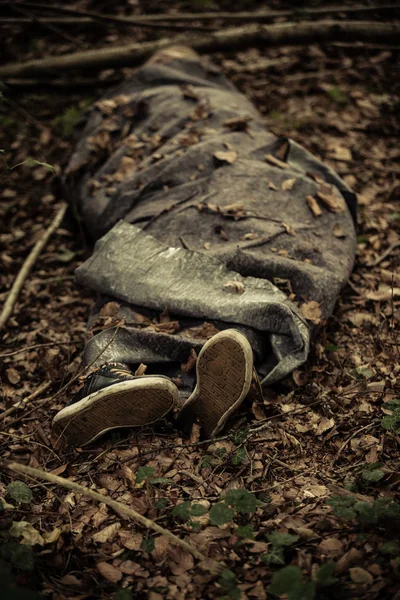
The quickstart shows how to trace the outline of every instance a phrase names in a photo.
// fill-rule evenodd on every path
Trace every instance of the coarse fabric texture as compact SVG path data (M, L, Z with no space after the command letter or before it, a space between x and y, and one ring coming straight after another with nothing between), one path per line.
M92 257L76 270L78 282L100 293L100 304L112 299L120 303L118 315L126 320L123 328L102 331L91 339L84 354L90 363L101 353L98 364L112 359L130 363L173 363L186 361L192 348L199 351L211 327L216 330L235 326L246 334L254 349L257 369L265 386L277 381L306 361L311 334L329 316L353 266L356 247L356 197L345 183L332 171L294 141L277 137L267 130L257 109L211 65L189 56L147 64L130 79L93 107L67 170L66 183L91 237L97 241ZM143 311L152 316L166 310L180 322L173 335L138 322L137 314Z

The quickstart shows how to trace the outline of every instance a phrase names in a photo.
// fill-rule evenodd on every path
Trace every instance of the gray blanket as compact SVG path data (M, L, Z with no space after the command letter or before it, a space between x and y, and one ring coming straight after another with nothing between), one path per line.
M111 299L119 303L118 316L124 319L125 326L103 330L90 340L85 351L86 360L91 362L101 353L98 364L111 360L159 365L178 364L188 359L191 349L199 350L212 330L235 326L247 333L255 352L256 366L265 386L281 379L307 360L310 337L331 314L336 300L351 271L356 249L355 220L357 199L341 178L295 142L269 133L255 107L211 66L189 58L143 66L133 79L124 83L92 108L76 150L68 165L66 181L92 238L97 241L92 257L76 271L78 282L100 293L98 307ZM156 328L161 311L179 322L172 334ZM143 310L147 319L136 318Z

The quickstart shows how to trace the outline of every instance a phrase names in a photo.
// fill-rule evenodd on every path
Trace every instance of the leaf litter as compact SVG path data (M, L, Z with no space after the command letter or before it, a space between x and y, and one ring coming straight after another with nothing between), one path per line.
M93 595L106 598L123 591L128 597L171 598L263 598L272 593L313 595L322 583L331 594L376 598L395 596L400 552L392 536L398 535L398 518L392 505L382 509L377 501L396 500L399 487L399 308L400 222L398 156L398 86L394 70L399 51L334 44L299 48L249 49L211 57L259 108L268 127L278 135L289 136L323 158L360 196L357 263L331 320L323 324L318 304L302 299L303 315L321 328L310 361L279 388L268 390L254 413L245 406L232 421L229 439L202 444L195 430L189 442L169 427L111 435L88 450L75 452L61 447L50 426L51 419L78 387L82 350L88 312L94 297L73 285L73 271L89 252L67 223L53 236L22 290L16 309L3 335L1 351L2 355L0 410L5 410L49 381L50 388L1 422L2 457L58 473L116 499L162 525L227 567L219 578L211 577L190 554L101 505L76 493L26 480L18 490L17 479L3 472L0 479L1 539L8 554L2 557L19 578L55 600ZM2 302L32 244L51 218L60 197L53 175L62 173L74 143L71 136L85 109L103 90L71 91L50 101L50 95L21 94L18 101L43 127L28 119L22 126L20 117L0 109L1 131L6 186L0 207L3 224L0 235ZM97 109L109 115L108 129L92 139L92 151L108 152L115 128L114 115L119 106L129 106L129 98L114 98L96 103ZM311 219L343 210L342 201L322 186L314 197L306 197ZM68 48L44 35L37 50L17 42L11 29L7 39L20 60ZM214 208L232 218L241 216L240 199L232 199L227 206ZM251 132L250 118L225 122L226 130ZM279 169L287 168L284 147L278 157L265 156L265 160ZM227 148L214 158L233 164L239 158ZM121 164L122 179L135 167L129 155ZM129 143L139 156L145 142L133 136ZM111 307L102 317L113 325L119 307ZM296 186L296 180L286 178L280 186L288 192ZM95 45L98 33L86 31L80 35ZM210 108L200 105L193 111L193 121ZM132 34L114 30L113 36L131 41ZM244 290L231 281L227 292L241 294ZM140 39L152 39L154 32L134 32ZM340 242L341 230L336 225L331 234ZM70 386L59 397L54 395L68 381ZM172 326L161 320L152 327ZM271 190L278 189L272 180L266 184Z

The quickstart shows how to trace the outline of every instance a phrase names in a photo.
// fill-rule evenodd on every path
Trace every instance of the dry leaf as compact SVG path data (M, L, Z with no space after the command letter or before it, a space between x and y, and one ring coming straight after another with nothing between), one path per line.
M160 536L154 539L154 548L151 554L155 562L159 562L165 559L168 553L168 550L170 546L170 540L165 536Z
M317 427L315 432L317 436L322 434L326 431L332 428L335 424L335 422L333 418L329 419L325 417L323 417L319 423Z
M82 585L82 581L78 579L78 578L71 574L67 574L61 578L60 583L63 585L70 586L74 586L78 587Z
M333 228L333 235L338 238L345 238L346 236L346 235L339 224L335 224Z
M315 485L309 485L303 490L304 496L305 497L312 498L316 497L320 498L325 497L329 495L329 491L327 487L323 485L313 484Z
M337 574L343 573L348 570L351 565L358 562L362 560L363 556L362 551L354 547L352 547L342 556L338 560L336 564L336 570L335 570Z
M238 156L236 151L216 151L213 156L216 160L220 162L225 162L229 164L230 164L234 163Z
M269 189L274 190L274 191L278 190L278 187L271 181L269 181L268 185Z
M313 196L309 195L307 196L306 197L306 201L311 211L315 217L320 217L323 213L317 201Z
M19 522L13 522L9 532L12 537L21 538L21 544L26 545L32 546L37 545L43 546L45 542L41 535L30 523L25 521Z
M248 126L248 124L252 119L252 117L248 116L244 116L240 117L237 117L229 119L223 122L223 126L228 128L232 131L238 131L247 130Z
M9 367L6 371L7 377L10 382L10 383L14 384L14 385L19 383L20 379L20 376L17 370L13 367Z
M285 169L289 167L288 163L282 161L271 154L265 154L264 159L269 163L280 168Z
M373 577L369 572L364 569L360 567L354 567L349 569L350 578L351 578L354 583L361 584L371 585L373 582Z
M181 369L184 373L188 373L189 372L193 369L196 364L197 360L197 355L196 351L192 348L191 348L189 357L188 358L185 362L181 364Z
M244 293L245 289L245 284L244 286L243 282L237 281L227 281L223 286L227 291L238 294L240 295Z
M292 189L296 181L296 178L290 178L292 179L287 179L282 182L281 186L282 190L287 191L293 190Z
M117 522L106 527L99 532L93 535L93 541L97 543L104 543L113 539L118 531L121 527L121 523Z
M142 534L136 533L132 534L131 532L124 530L118 530L118 534L124 547L130 550L139 551L143 540Z
M400 296L400 288L394 287L393 288L388 286L383 285L376 291L369 292L365 295L367 299L375 301L388 301L395 297Z
M321 321L321 308L319 303L315 301L310 301L305 303L300 307L300 311L303 316L308 320L318 325Z
M318 546L318 551L330 557L341 556L343 549L343 543L339 539L334 537L330 537L322 541Z
M266 600L267 597L263 583L259 580L253 588L249 591L247 591L247 595L251 597L255 597L258 600Z
M123 576L120 570L110 564L106 562L99 562L96 566L101 575L108 581L115 583L119 582Z
M352 154L350 150L346 147L338 145L335 145L335 146L331 148L329 152L329 156L334 159L340 161L348 162L352 160Z
M336 213L343 212L345 209L345 203L344 199L334 195L333 193L324 193L321 191L317 191L316 195L330 211Z
M61 534L61 529L55 527L52 531L46 532L43 535L44 542L47 544L51 544L57 542Z
M122 562L119 566L119 570L123 573L127 575L133 575L136 577L147 577L151 574L146 570L139 564L130 560L127 560Z

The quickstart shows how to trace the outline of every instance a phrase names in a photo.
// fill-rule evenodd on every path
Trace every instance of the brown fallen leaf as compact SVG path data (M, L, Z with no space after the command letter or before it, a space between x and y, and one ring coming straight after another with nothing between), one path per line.
M335 224L333 228L333 235L339 239L344 238L346 237L346 233L344 232L339 224Z
M352 547L344 554L337 560L335 572L339 574L346 572L353 564L361 561L363 557L363 552L355 547Z
M237 158L238 155L236 151L216 151L213 156L216 160L220 162L225 162L229 164L231 164L235 162Z
M278 190L278 187L271 181L269 181L268 185L269 189L276 191Z
M185 373L187 373L191 371L194 367L196 363L197 359L197 355L196 351L193 348L190 350L190 354L188 358L185 362L181 364L181 370Z
M75 586L78 587L82 585L82 580L80 580L75 576L71 574L67 574L61 578L60 583L63 585L71 586Z
M118 530L118 534L124 547L130 550L139 551L141 547L142 541L143 543L143 538L142 534L138 533L133 534L129 531L123 530Z
M327 538L320 543L317 548L318 548L319 552L331 557L340 556L343 550L343 542L338 539L339 538L331 537Z
M13 367L9 367L6 371L7 377L10 383L14 384L12 385L18 384L20 380L20 376L17 370Z
M316 194L319 200L321 200L326 207L332 212L337 213L345 211L345 203L344 199L334 195L334 194L323 193L322 191L317 191Z
M312 300L303 304L300 308L301 314L308 320L318 325L321 321L321 308L318 302Z
M126 560L121 563L118 568L124 574L129 575L133 575L137 577L147 577L150 575L149 571L145 570L142 566L135 562L131 560Z
M47 544L51 544L57 542L60 537L61 533L61 529L57 528L55 528L49 532L45 532L43 535L44 542Z
M350 150L346 147L339 145L334 145L329 151L329 156L334 159L340 161L348 162L352 160L352 154Z
M97 543L104 543L113 539L118 531L121 527L121 523L118 522L113 524L109 525L100 531L93 535L93 541Z
M311 211L315 217L320 217L323 213L323 212L319 205L317 201L313 196L309 195L307 196L306 197L306 201Z
M369 572L364 569L360 567L354 567L349 569L350 578L351 578L353 582L359 584L372 585L373 581L373 577Z
M285 169L289 167L289 164L277 158L271 154L266 154L263 158L269 163L282 169Z
M395 297L400 296L400 288L396 287L391 287L385 285L379 286L377 291L368 292L365 297L370 300L377 301L388 301Z
M151 554L153 558L156 563L160 562L166 558L168 554L168 551L170 547L170 541L168 537L164 536L160 536L154 539L154 548Z
M326 431L334 427L335 423L334 419L333 418L329 419L323 416L317 427L315 433L317 436L322 434Z
M243 282L237 281L227 281L223 286L223 288L230 292L240 295L244 293L245 289L245 284L244 286Z
M120 570L110 564L106 562L99 562L96 566L98 570L104 579L113 583L117 583L121 580L123 576Z
M232 131L240 131L247 130L249 122L253 119L249 116L240 116L242 117L237 117L229 119L223 122L223 126L228 128Z
M287 179L282 182L281 186L282 190L287 191L293 190L292 189L296 181L296 178L290 178L292 179Z

